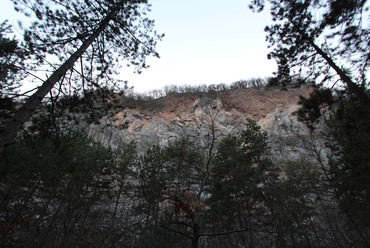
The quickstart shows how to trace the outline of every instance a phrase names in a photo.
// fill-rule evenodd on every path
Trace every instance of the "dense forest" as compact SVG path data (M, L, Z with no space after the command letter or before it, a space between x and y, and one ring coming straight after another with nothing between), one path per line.
M139 71L146 68L145 57L158 55L155 51L156 43L164 37L154 31L154 22L146 17L149 7L146 0L36 0L13 0L16 11L36 17L31 26L24 29L24 39L12 38L12 28L5 20L0 27L0 147L0 247L370 247L370 102L367 77L370 57L369 53L368 0L289 1L285 0L249 1L250 8L257 13L269 7L274 23L265 29L271 51L268 57L276 60L279 66L274 77L266 80L257 79L236 82L230 85L217 85L193 87L172 86L145 96L132 94L122 83L117 75L120 60L131 64ZM255 121L249 120L245 130L225 135L217 128L212 110L203 117L208 129L207 136L195 138L186 137L142 150L132 141L115 150L100 144L78 128L78 121L82 119L92 122L128 106L149 106L158 98L171 94L189 94L208 95L224 91L258 87L275 87L282 91L289 90L289 85L311 84L314 89L308 98L301 97L298 117L312 133L324 141L325 154L312 138L305 146L316 156L295 161L277 161L271 156L268 138ZM22 83L40 79L42 84L27 92L21 92ZM39 68L47 68L48 78L44 81L36 75Z

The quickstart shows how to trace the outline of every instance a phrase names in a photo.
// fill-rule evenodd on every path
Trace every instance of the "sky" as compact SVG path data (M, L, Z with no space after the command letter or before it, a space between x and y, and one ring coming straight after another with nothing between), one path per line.
M236 81L258 77L269 77L276 69L276 63L272 60L267 60L268 45L265 39L264 27L270 22L269 12L253 13L248 7L248 0L234 0L230 1L220 0L149 0L152 6L149 17L155 20L155 29L160 33L164 33L165 37L158 43L157 48L160 58L149 57L146 63L151 66L140 74L133 73L132 67L122 69L120 79L127 80L129 86L133 86L135 91L141 93L162 88L167 85L189 85L231 83ZM14 14L10 0L0 0L2 3L0 11L1 19L14 19ZM12 20L10 24L16 24Z

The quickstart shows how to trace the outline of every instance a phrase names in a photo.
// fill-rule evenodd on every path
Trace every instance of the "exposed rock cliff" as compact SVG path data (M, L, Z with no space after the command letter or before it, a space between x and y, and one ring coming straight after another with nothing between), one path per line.
M158 144L163 145L171 140L179 137L200 138L201 145L206 145L213 128L218 139L229 133L237 133L244 129L248 119L256 120L263 130L267 131L275 159L299 159L303 152L301 140L296 135L304 135L308 132L304 125L297 120L296 112L299 107L297 103L300 95L307 96L311 90L307 85L295 88L288 88L286 92L275 88L242 89L203 94L170 94L163 98L154 100L152 110L148 109L129 107L118 113L112 118L103 118L99 124L92 124L88 126L89 135L101 142L114 148L118 148L125 142L136 141L139 147L144 148ZM160 106L154 110L154 106Z

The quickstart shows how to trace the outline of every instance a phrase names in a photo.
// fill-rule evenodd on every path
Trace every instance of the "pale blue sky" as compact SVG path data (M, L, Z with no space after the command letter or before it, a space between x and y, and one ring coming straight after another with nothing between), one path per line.
M189 0L185 1L175 0L151 0L152 8L151 15L156 23L157 30L166 34L163 41L158 44L158 49L161 59L149 59L151 67L139 75L129 75L129 83L134 85L135 89L139 91L155 88L161 88L165 85L172 84L194 84L231 83L238 80L259 77L271 76L276 69L276 62L267 60L268 51L263 29L268 23L270 19L269 13L252 13L248 7L248 0Z
M276 63L265 58L268 52L263 29L268 24L270 17L268 12L260 13L252 13L248 7L248 0L233 0L229 1L223 0L150 0L152 7L151 18L155 20L157 31L165 34L164 40L158 43L157 50L162 58L148 58L149 69L144 70L141 75L133 74L130 68L122 70L121 79L129 81L129 85L134 87L135 91L143 92L162 88L166 85L175 84L179 85L188 84L192 85L205 84L231 83L238 80L256 77L264 77L271 76L276 69ZM0 0L1 2L1 20L14 18L11 0Z

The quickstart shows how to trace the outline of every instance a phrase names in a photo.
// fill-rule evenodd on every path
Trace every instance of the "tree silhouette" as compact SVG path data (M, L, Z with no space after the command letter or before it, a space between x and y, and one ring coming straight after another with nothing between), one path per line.
M24 124L32 115L55 85L59 82L59 90L65 93L69 91L76 91L87 88L99 87L103 84L113 84L114 80L111 75L115 73L119 59L123 58L136 67L138 72L147 67L144 59L149 55L159 56L154 50L157 40L162 38L153 31L154 22L145 17L148 7L147 1L143 0L138 1L134 0L127 1L123 0L108 0L104 1L90 0L45 1L41 0L35 1L14 1L15 9L27 15L35 14L37 20L25 32L24 36L28 50L34 53L39 66L51 57L59 59L60 63L51 64L52 72L37 90L26 101L6 126L4 131L0 138L0 153L2 153L5 145L10 143ZM75 62L80 59L80 65L76 67ZM77 82L77 77L80 82L72 86L71 82ZM70 88L66 87L68 82Z
M269 48L274 48L267 57L277 59L279 67L283 69L278 72L279 76L283 78L299 75L316 79L321 77L321 83L329 81L334 85L340 80L348 93L357 95L366 100L363 88L367 83L366 74L369 69L368 43L369 33L369 23L362 22L368 10L364 6L366 1L349 0L345 1L336 0L318 1L307 1L269 0L273 24L264 28L267 33L266 39L270 44ZM261 11L265 5L265 1L259 0L253 0L250 6L253 10Z

